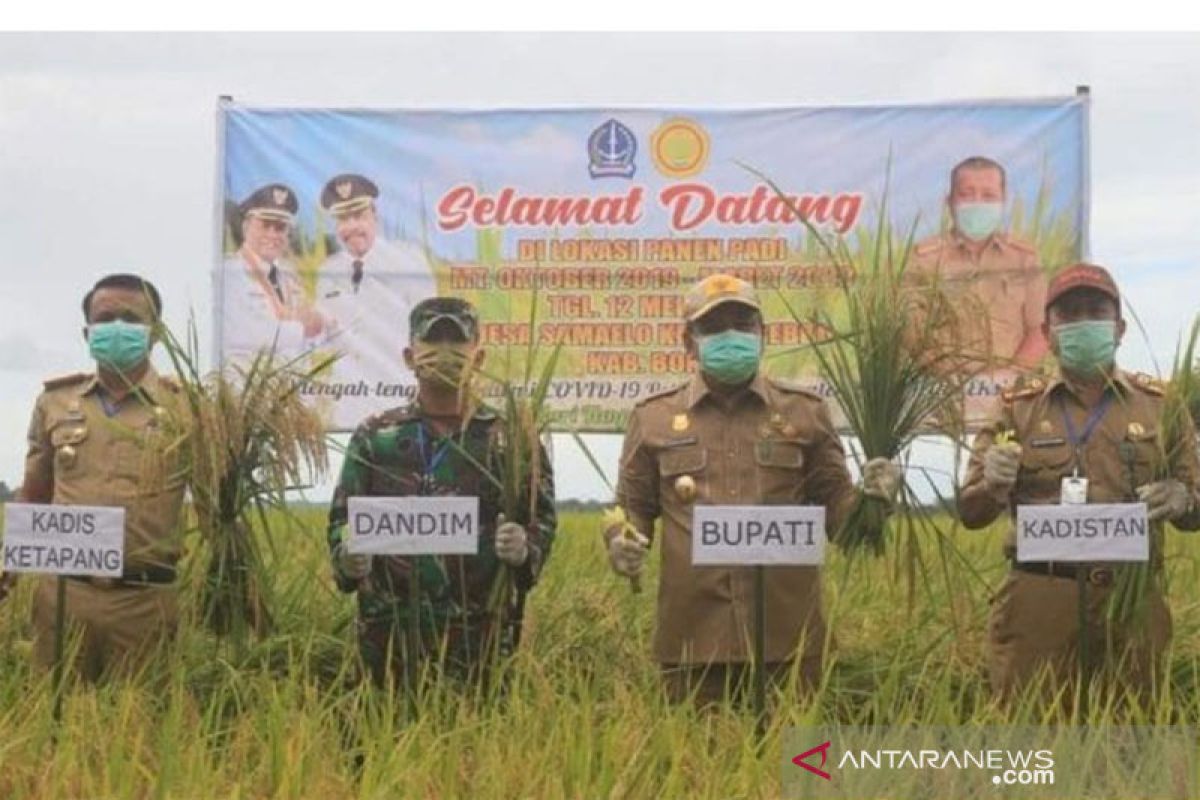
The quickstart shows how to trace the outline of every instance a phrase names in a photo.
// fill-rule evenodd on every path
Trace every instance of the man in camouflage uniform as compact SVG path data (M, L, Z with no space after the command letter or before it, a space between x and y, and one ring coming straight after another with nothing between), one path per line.
M462 375L482 362L477 313L466 301L437 296L418 303L409 314L410 346L403 351L406 363L417 377L417 396L411 404L370 417L353 433L329 515L329 540L336 582L341 591L358 593L360 651L375 681L382 684L390 671L394 681L417 664L433 659L450 673L464 678L483 665L494 647L501 655L511 652L519 637L525 593L534 585L549 554L556 527L551 466L543 450L535 519L504 519L500 489L492 478L504 481L502 449L508 435L501 420L485 407L469 410ZM346 545L349 498L355 496L472 496L479 497L480 541L478 554L408 557L351 555ZM416 662L409 661L406 634L412 613L417 613L421 640ZM409 604L409 579L415 567L420 595L419 611ZM496 603L491 598L497 585L508 593Z
M1150 521L1169 521L1181 530L1200 530L1200 472L1192 423L1184 419L1181 441L1163 441L1160 432L1164 386L1148 376L1123 372L1115 366L1115 351L1125 330L1117 286L1104 268L1080 263L1063 271L1049 284L1043 329L1061 369L1052 380L1034 378L1004 395L993 418L976 437L959 506L963 523L971 529L985 527L1006 511L1014 517L1018 505L1064 503L1065 477L1084 478L1087 503L1146 503ZM1080 644L1079 581L1085 582L1089 672L1106 667L1120 684L1141 691L1152 685L1156 665L1171 636L1171 618L1157 580L1147 590L1143 618L1130 625L1110 624L1105 611L1114 583L1114 565L1016 561L1016 526L1007 535L1005 551L1013 566L994 601L989 627L990 674L994 692L1009 697L1049 671L1048 691L1068 686L1077 671ZM1167 478L1161 473L1162 453L1173 453ZM1161 559L1161 549L1152 546L1152 558Z
M126 511L123 576L119 578L71 577L66 579L65 620L81 637L75 671L87 680L97 680L104 672L133 670L142 666L153 649L174 634L177 616L175 565L181 554L180 510L186 489L167 447L172 441L170 418L179 408L179 386L155 372L149 359L162 309L158 290L138 276L120 274L103 277L84 298L85 335L97 369L49 380L36 402L29 430L24 479L17 499L23 503L123 507ZM33 604L34 658L39 667L50 668L55 660L56 578L47 575L38 582ZM162 475L147 475L146 464L154 464Z

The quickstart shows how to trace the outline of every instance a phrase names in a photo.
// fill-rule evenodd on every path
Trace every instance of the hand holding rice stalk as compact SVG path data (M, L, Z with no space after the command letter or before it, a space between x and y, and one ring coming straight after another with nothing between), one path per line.
M618 505L604 511L602 524L605 531L617 529L616 535L630 541L635 541L641 538L640 533L637 529L628 519L623 508ZM640 594L642 590L640 575L631 575L630 581L631 590L636 594Z
M468 368L460 377L460 395L465 405L464 416L469 418L484 396L500 395L502 401L497 411L501 419L500 434L486 464L479 464L460 443L452 442L454 448L482 472L487 480L499 490L501 510L506 520L530 527L538 524L541 502L552 502L552 498L546 499L546 490L552 471L544 442L549 436L550 415L545 401L558 363L561 346L556 346L542 364L535 380L539 352L532 336L525 357L523 381L517 385L507 375L496 375L479 368ZM489 592L487 607L490 626L484 645L484 651L497 655L516 583L510 566L501 562ZM535 289L531 305L529 329L536 330L537 293ZM516 615L521 615L524 594L518 593L516 599ZM491 387L478 387L477 376ZM506 363L512 364L511 349Z
M806 220L798 208L792 208L833 266L838 279L836 292L843 314L829 310L833 303L821 303L804 319L783 299L795 319L807 330L831 331L829 338L810 342L821 374L831 388L861 446L863 462L879 458L895 461L905 453L918 435L941 431L958 440L963 429L962 406L966 383L991 361L987 353L970 352L957 343L965 309L946 296L935 278L913 280L906 274L917 224L898 242L887 219L887 183L874 236L864 236L853 253L842 238L831 242ZM884 531L891 508L883 498L860 494L833 539L848 551L883 552ZM899 502L906 506L917 499L906 481L899 490ZM787 194L758 172L782 201L791 203Z
M331 363L331 358L319 359L316 367L306 367L307 355L285 361L277 358L273 348L260 350L248 364L226 372L199 373L198 336L192 319L186 345L164 328L161 339L182 389L178 410L167 419L173 441L163 457L182 464L182 477L188 484L200 534L208 552L200 604L205 623L218 635L234 634L240 640L249 631L260 635L269 629L272 617L268 596L270 583L264 572L262 545L254 531L254 520L270 542L272 509L290 518L284 494L324 475L329 468L322 420L300 398L299 387ZM146 485L181 477L169 474L167 463L144 463L143 480Z
M1195 447L1195 412L1200 409L1200 366L1197 349L1200 338L1200 315L1194 320L1186 339L1177 348L1170 381L1166 384L1158 426L1158 450L1154 462L1152 482L1175 479L1188 448ZM1127 623L1140 617L1145 610L1145 599L1148 590L1162 573L1163 524L1154 524L1151 528L1150 560L1119 565L1114 570L1114 584L1108 600L1107 614L1110 620L1120 623ZM1126 467L1133 490L1132 463L1126 459Z

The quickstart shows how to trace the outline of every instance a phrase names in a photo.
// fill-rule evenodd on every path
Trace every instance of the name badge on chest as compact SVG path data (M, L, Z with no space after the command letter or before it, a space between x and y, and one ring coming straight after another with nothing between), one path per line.
M1088 478L1076 476L1067 476L1062 479L1060 503L1064 505L1085 505L1088 501Z

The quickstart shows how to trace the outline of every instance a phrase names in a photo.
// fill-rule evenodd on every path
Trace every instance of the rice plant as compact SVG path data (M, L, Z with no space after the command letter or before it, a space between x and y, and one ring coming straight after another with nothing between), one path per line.
M94 688L70 685L60 726L54 727L49 679L28 664L29 609L34 582L23 582L0 612L0 796L13 800L51 798L307 798L718 797L779 798L786 728L795 725L997 725L1070 726L1197 724L1200 712L1200 539L1171 536L1166 561L1174 589L1175 638L1162 684L1141 703L1117 697L1080 711L1045 705L1033 690L1004 707L990 699L982 645L988 608L983 586L937 584L930 596L920 595L909 624L894 625L894 608L904 601L904 589L890 578L885 559L860 560L857 581L826 584L824 603L837 638L819 686L811 694L777 691L765 739L758 738L750 711L726 704L708 712L666 703L648 645L656 608L653 593L635 595L611 578L598 537L600 514L563 510L556 549L529 604L526 640L507 669L512 680L502 701L486 703L448 682L423 695L419 714L411 718L398 691L355 681L354 600L331 587L322 508L297 506L268 514L272 528L294 524L288 547L262 553L276 599L274 628L237 659L214 647L194 594L188 592L178 640L140 676ZM964 541L963 557L992 583L1008 570L1000 551L1003 522ZM900 782L876 796L914 797L928 787ZM949 609L956 602L966 608L966 627L954 627ZM828 567L840 571L848 555L834 549ZM1146 796L1134 785L1122 788L1121 797ZM656 582L658 563L651 561L645 579ZM934 542L925 540L926 558L936 558Z
M1200 344L1200 317L1198 315L1177 347L1170 378L1166 385L1158 425L1157 451L1153 463L1153 481L1176 478L1188 452L1196 446L1195 410L1200 407L1200 365L1197 348ZM1151 532L1151 553L1148 561L1120 564L1115 567L1113 589L1109 596L1106 610L1110 622L1123 625L1137 620L1145 611L1145 598L1150 587L1161 584L1163 536L1163 525L1155 525Z
M246 363L237 363L205 374L200 370L198 337L193 318L184 341L164 327L160 337L181 390L181 398L167 421L173 440L166 452L182 462L196 524L207 556L202 589L203 620L215 632L242 640L248 633L263 634L271 626L270 582L263 573L263 546L270 544L273 528L281 527L279 517L267 512L287 510L286 493L323 476L328 468L325 435L320 417L308 407L299 394L301 384L329 365L327 360L305 368L306 357L283 361L275 355L273 346L259 351ZM143 481L149 486L167 477L163 464L151 460L143 466ZM263 528L256 534L255 520Z

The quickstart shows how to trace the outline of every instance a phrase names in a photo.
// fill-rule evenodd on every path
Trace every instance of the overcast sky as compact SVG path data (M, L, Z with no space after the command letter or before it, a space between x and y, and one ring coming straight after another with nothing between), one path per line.
M19 484L28 418L42 378L91 366L81 336L80 297L97 277L111 271L135 271L150 277L164 293L168 322L180 326L194 308L205 337L211 329L209 271L213 260L214 128L216 99L224 93L251 104L413 107L626 106L742 106L919 102L994 97L1010 98L1071 94L1079 83L1091 85L1091 258L1111 268L1148 328L1149 349L1137 333L1120 352L1124 364L1153 371L1151 349L1166 368L1180 331L1200 309L1200 159L1200 35L846 35L569 35L539 34L339 35L45 35L0 34L0 239L6 291L0 294L0 479ZM557 442L561 497L608 497L608 492L566 441ZM620 441L615 437L591 437L601 461L614 464Z

